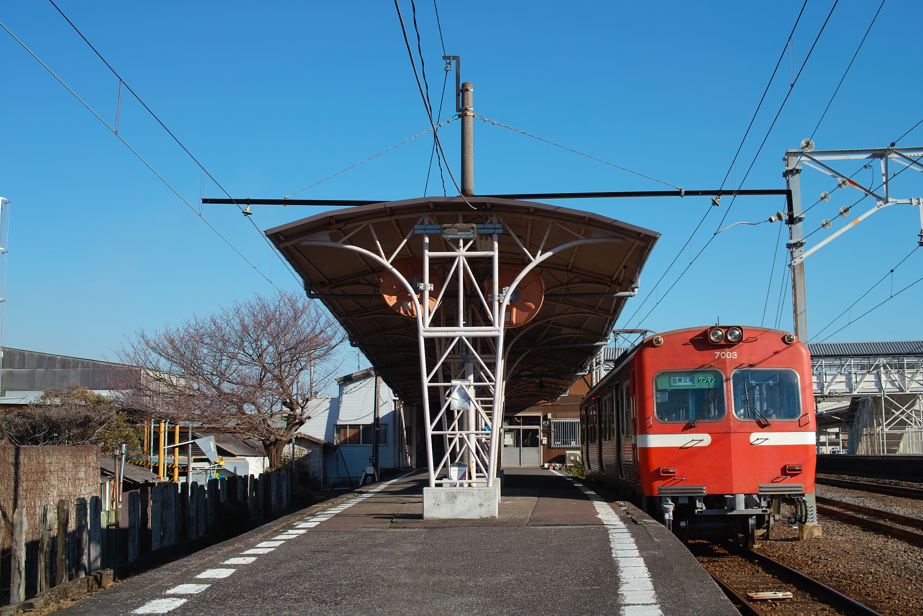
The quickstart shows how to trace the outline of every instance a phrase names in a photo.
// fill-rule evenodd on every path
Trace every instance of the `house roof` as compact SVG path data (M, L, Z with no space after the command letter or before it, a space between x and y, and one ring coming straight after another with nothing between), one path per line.
M265 449L259 440L251 438L238 437L231 434L219 432L202 432L194 431L193 433L195 438L214 437L217 450L219 455L233 457L266 457ZM198 447L194 445L194 450L204 455Z
M859 357L888 356L923 355L923 341L890 341L886 342L857 342L835 343L812 343L807 345L812 357L831 357L854 356Z
M630 291L660 234L592 213L544 204L500 198L473 197L457 198L427 198L374 204L327 212L268 230L267 236L303 279L309 296L321 300L349 334L350 342L362 350L378 374L398 397L410 403L421 401L422 389L416 321L392 310L380 293L380 275L387 270L380 260L419 259L423 256L424 236L416 233L418 225L489 224L496 213L504 224L499 240L500 269L522 266L540 254L544 259L536 268L545 286L544 304L531 322L506 332L507 364L510 368L506 392L508 411L522 408L563 395L611 334L611 330L627 299L613 294ZM489 278L485 259L470 262L478 281ZM440 235L430 235L433 250L445 250L447 245ZM457 287L447 287L443 300L456 306ZM431 268L444 279L449 275L445 259ZM427 365L436 361L435 352L427 348ZM477 297L470 287L463 292Z
M142 467L126 461L123 477L125 481L139 484L160 481L160 477L156 474ZM114 477L116 472L116 461L113 457L106 455L100 455L100 472L103 477Z

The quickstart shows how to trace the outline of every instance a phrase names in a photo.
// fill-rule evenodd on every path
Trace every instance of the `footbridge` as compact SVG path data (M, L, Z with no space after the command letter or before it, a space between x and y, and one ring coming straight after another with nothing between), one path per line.
M820 453L831 453L835 449L842 453L859 454L923 454L923 341L898 341L861 343L817 343L808 345L812 359L813 383L818 415L818 441Z
M659 235L652 231L587 212L507 198L455 197L376 203L321 214L266 231L267 235L303 280L308 296L322 301L347 332L351 343L363 351L377 373L405 402L422 406L430 481L424 495L425 517L496 517L499 497L497 474L500 431L504 415L561 396L585 371L597 352L609 342L611 330L628 297L637 293L638 277Z

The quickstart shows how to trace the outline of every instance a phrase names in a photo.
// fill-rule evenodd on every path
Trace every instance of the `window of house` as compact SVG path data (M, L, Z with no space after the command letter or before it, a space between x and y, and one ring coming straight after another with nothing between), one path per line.
M552 419L550 423L551 448L575 448L579 447L581 442L580 423L580 419Z
M368 424L356 425L348 424L337 424L335 432L337 445L371 445L374 441L374 424ZM379 445L388 445L388 424L379 424Z

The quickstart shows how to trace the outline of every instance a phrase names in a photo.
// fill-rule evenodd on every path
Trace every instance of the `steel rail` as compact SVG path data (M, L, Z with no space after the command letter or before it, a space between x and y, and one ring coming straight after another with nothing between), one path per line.
M914 499L923 499L923 489L913 488L884 484L837 479L822 477L816 477L814 482L820 484L856 490Z
M866 614L872 616L882 616L880 613L838 591L803 573L755 551L749 550L746 555L752 556L763 563L776 568L794 577L799 583L803 583L810 588L820 593L826 594L847 605L861 614Z
M863 514L877 517L893 521L905 526L923 529L923 519L904 515L851 503L829 498L821 497L816 497L817 504L818 503Z
M923 534L898 526L889 523L871 519L828 506L818 505L817 510L819 514L837 518L847 523L859 526L918 545L923 545ZM885 513L875 510L870 510L875 512L867 515L879 515ZM914 520L919 524L921 520Z

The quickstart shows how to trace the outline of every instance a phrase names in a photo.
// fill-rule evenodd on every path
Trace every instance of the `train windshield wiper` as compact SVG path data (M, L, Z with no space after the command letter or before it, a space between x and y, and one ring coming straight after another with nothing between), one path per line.
M749 389L745 389L745 394L744 401L748 410L752 413L751 414L756 416L757 423L762 427L768 427L771 423L756 407L751 404L748 393Z
M714 397L713 388L709 386L708 393L708 397L706 403L702 408L696 415L694 419L690 423L688 428L694 428L699 420L704 416L705 412L714 407Z

